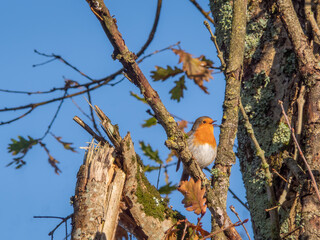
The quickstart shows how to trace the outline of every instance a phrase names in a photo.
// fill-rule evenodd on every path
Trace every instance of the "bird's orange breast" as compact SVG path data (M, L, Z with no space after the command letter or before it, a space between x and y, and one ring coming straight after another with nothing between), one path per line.
M195 145L209 144L214 148L216 148L216 141L213 132L213 126L210 124L202 124L204 125L200 125L193 135L194 135L193 142Z

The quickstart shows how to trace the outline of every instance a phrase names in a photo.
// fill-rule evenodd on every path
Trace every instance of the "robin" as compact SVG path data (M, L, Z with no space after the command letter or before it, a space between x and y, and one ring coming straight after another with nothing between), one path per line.
M194 158L198 163L201 169L205 168L209 165L215 160L217 153L217 146L216 141L214 135L214 126L216 126L215 121L209 117L205 116L197 118L191 129L187 134L188 137L187 140L188 147L192 154ZM187 169L183 166L183 172L180 181L187 181L189 177L189 173ZM180 160L178 160L177 167L177 171L180 166Z

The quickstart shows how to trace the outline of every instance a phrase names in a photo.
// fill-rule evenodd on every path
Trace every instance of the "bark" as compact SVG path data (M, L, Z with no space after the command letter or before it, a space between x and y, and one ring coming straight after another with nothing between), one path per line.
M248 6L246 44L244 64L243 82L241 86L241 96L244 107L254 131L257 140L264 151L268 164L262 164L253 143L247 134L242 119L239 123L238 140L238 156L245 185L256 239L278 239L282 237L294 239L319 239L319 202L309 181L309 176L302 171L307 168L298 157L298 152L292 143L290 130L285 122L278 104L278 100L282 100L289 118L293 126L302 126L300 142L304 147L307 159L318 182L320 142L319 135L319 97L320 93L319 80L319 63L312 44L312 36L317 36L317 33L306 35L306 23L314 15L307 9L308 15L304 17L304 1L295 1L295 10L290 0L280 0L275 2L271 1L250 1ZM231 52L227 44L230 40L233 1L210 0L210 4L216 25L216 34L219 45L225 56L229 56ZM272 181L277 204L272 203L268 197L266 183L268 179L264 170L267 166L271 173L273 168L282 175L288 182L283 181L278 175L273 174ZM277 219L271 217L274 211L278 212L279 229L274 228ZM318 0L316 6L310 10L320 9ZM306 96L302 94L305 85L307 89ZM312 21L312 29L318 30ZM316 17L318 22L319 16L318 10ZM306 104L302 103L305 97ZM301 101L297 101L299 95Z
M126 77L139 88L144 97L154 112L157 119L166 131L168 139L166 142L167 147L174 150L178 153L179 159L188 167L192 177L195 179L201 179L203 185L205 186L207 194L207 203L208 207L213 214L220 227L231 225L231 221L224 210L223 202L220 201L220 196L214 192L214 189L212 189L208 180L203 173L196 162L194 161L190 152L187 147L184 134L178 127L176 123L161 101L156 91L152 88L135 60L136 58L134 54L127 48L121 35L117 28L116 21L110 14L109 11L102 0L87 0L93 12L97 17L101 24L108 38L114 49L113 58L119 60L125 68ZM224 234L230 239L241 239L234 227L224 230Z
M74 211L72 235L72 239L115 239L116 230L121 233L121 228L133 234L138 239L153 239L157 240L164 239L166 231L178 221L184 217L169 208L166 201L162 198L156 188L149 183L143 172L143 165L139 157L135 152L130 133L123 139L122 139L116 126L111 124L110 119L103 113L101 109L95 106L95 110L101 122L101 124L115 148L110 146L105 140L97 145L96 148L93 142L88 148L84 163L79 169L75 196L73 199ZM83 122L76 118L80 125L83 126ZM118 224L122 227L117 228Z
M320 84L320 71L319 62L313 53L313 49L309 43L307 37L304 33L299 22L296 12L291 1L287 0L279 0L278 5L282 16L282 20L294 48L295 53L298 59L299 71L308 87L307 101L306 109L307 117L305 125L305 148L307 161L317 178L318 185L319 187L320 155ZM310 187L310 182L303 182L303 191L306 195L301 199L302 205L302 222L304 226L304 233L301 234L301 239L320 239L320 200L315 193L318 189ZM307 14L306 19L310 21L311 15L311 6L308 6L306 10Z
M124 172L113 164L114 160L114 149L106 145L101 146L101 145L96 146L92 142L88 148L84 163L80 168L77 177L76 193L73 199L74 212L73 219L72 240L83 239L113 239L118 223L118 217L120 209L120 199L122 194L125 178Z
M240 87L244 53L244 49L246 26L246 12L247 4L246 0L235 0L233 8L233 16L231 34L229 59L227 64L227 68L225 72L226 76L226 83L225 98L223 106L223 117L220 129L219 143L215 165L212 170L215 173L213 177L213 187L217 196L219 196L220 206L222 206L224 212L226 212L227 196L229 185L229 180L232 165L235 164L235 155L233 149L235 139L238 126L238 118L239 110L238 105L240 97ZM214 216L214 218L212 230L215 231L215 223L222 227L225 223L225 218L218 218ZM223 236L218 236L218 239L223 239ZM226 223L231 225L231 222ZM240 237L234 239L241 239Z

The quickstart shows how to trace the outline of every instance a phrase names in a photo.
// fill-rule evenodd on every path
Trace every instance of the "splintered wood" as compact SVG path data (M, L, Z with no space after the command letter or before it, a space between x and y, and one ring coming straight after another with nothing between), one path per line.
M89 146L84 160L84 164L80 167L77 177L76 193L73 199L74 211L72 237L73 240L82 239L113 239L118 223L120 200L123 189L125 178L125 173L114 164L114 148L108 146L107 144L103 145L97 145L92 142Z

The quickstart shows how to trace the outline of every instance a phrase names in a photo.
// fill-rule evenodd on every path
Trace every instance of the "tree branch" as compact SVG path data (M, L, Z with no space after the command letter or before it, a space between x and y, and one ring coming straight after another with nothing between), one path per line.
M264 170L266 178L266 184L268 201L270 202L271 206L275 206L276 204L276 200L275 193L273 187L273 182L272 175L269 168L269 165L265 157L264 150L262 150L255 136L253 128L251 124L240 99L239 104L240 110L245 121L244 125L246 129L249 136L254 144L254 145L256 149L256 155L261 158L262 165L262 169ZM274 210L270 212L271 217L270 220L272 221L271 223L274 229L278 232L280 230L278 229L279 223L279 218L277 209L272 209Z
M305 0L305 5L304 3L305 9L305 13L306 17L310 24L312 28L314 35L316 36L318 41L320 41L320 30L315 18L313 12L311 8L311 0Z
M213 177L213 187L215 190L215 194L220 197L217 200L225 213L226 211L227 192L229 187L229 179L231 172L231 168L236 159L233 149L235 139L238 126L239 109L238 105L240 97L240 90L245 41L246 29L246 18L247 0L235 0L233 3L233 14L231 35L230 42L230 52L227 67L225 71L226 81L225 99L223 105L223 115L222 122L220 126L220 130L219 143L217 151L217 157L212 172L214 172ZM220 227L222 225L225 218L220 218L214 217ZM234 228L230 230L236 231Z
M146 100L154 112L159 122L166 131L168 139L166 142L167 147L176 150L181 160L189 169L191 174L194 179L201 179L207 190L207 195L208 207L215 217L220 219L219 223L221 227L226 225L228 226L232 224L225 211L221 211L221 209L225 209L225 206L218 205L219 203L218 199L220 196L216 195L211 188L208 180L197 164L192 158L192 156L186 145L184 134L178 127L176 123L161 101L156 91L151 86L136 62L136 56L127 48L121 35L117 28L116 20L112 18L107 8L102 0L87 0L101 24L108 38L114 49L113 58L119 60L124 67L128 79L134 83L140 90ZM226 229L225 233L231 239L242 239L233 227Z
M154 21L153 26L149 34L149 36L146 42L142 47L138 53L136 54L138 58L139 57L144 53L144 52L150 44L151 43L153 39L158 25L161 9L162 4L162 0L158 0L157 5L157 7Z
M279 100L279 103L281 107L283 115L284 115L289 128L291 129L293 139L299 151L299 153L303 160L307 168L309 174L312 181L312 184L315 191L318 199L320 203L320 195L315 178L312 172L311 168L306 159L295 136L295 134L294 130L291 126L290 122L285 112L282 101Z
M205 12L202 8L198 3L196 0L189 0L202 14L205 18L209 20L213 25L214 23L214 22L213 18L210 17L209 12Z

